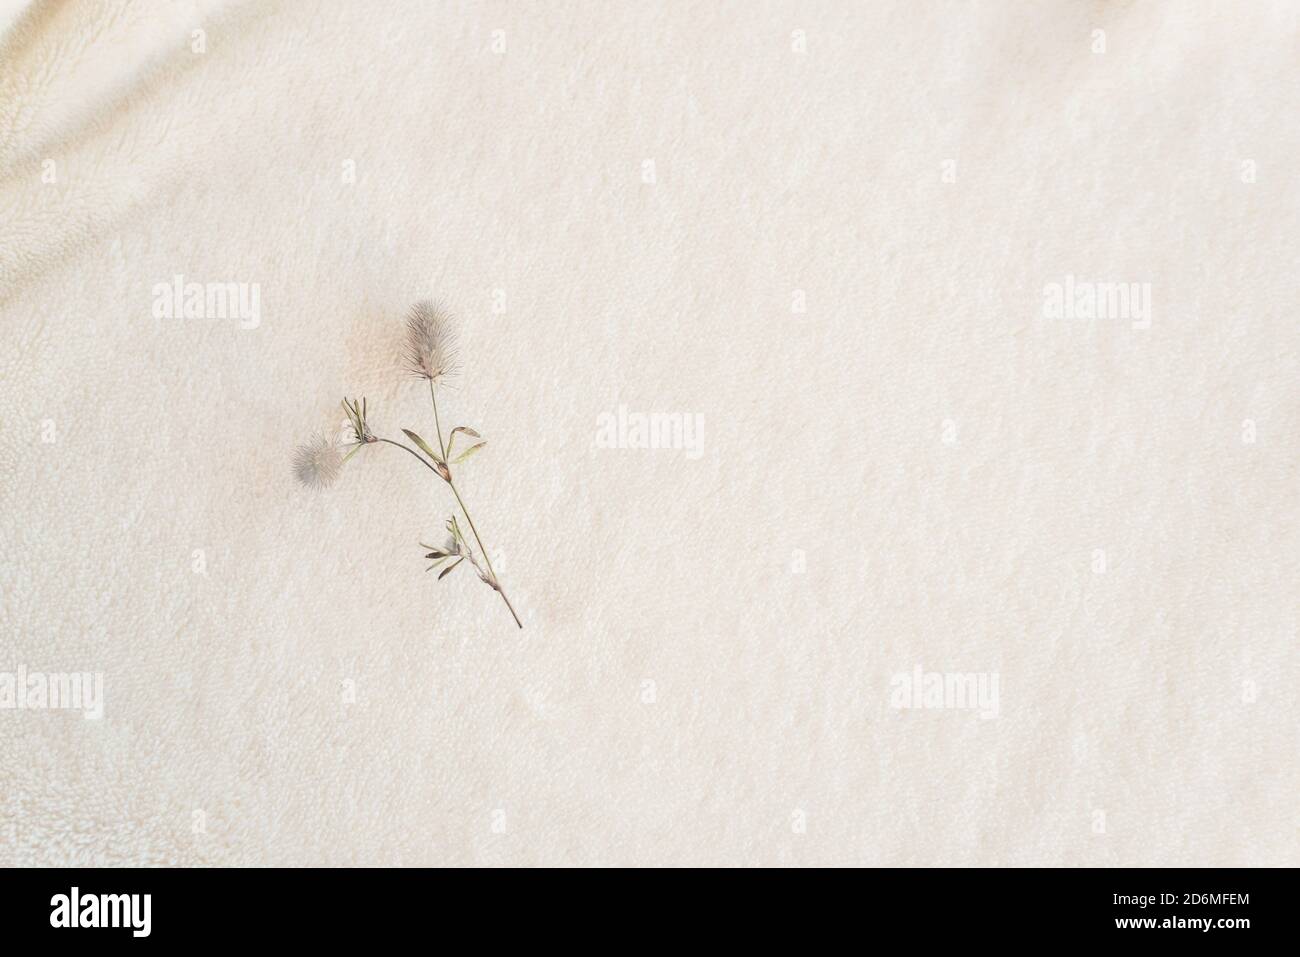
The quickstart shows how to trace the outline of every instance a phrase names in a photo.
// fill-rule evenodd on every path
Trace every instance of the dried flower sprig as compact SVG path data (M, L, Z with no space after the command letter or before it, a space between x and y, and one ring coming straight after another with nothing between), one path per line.
M311 488L322 488L333 483L348 460L361 449L379 442L404 449L448 485L477 545L478 555L464 536L455 514L445 522L449 538L440 548L421 544L428 552L425 557L433 562L427 571L450 561L437 577L444 578L467 559L482 581L499 594L520 629L523 625L505 593L491 564L491 560L450 470L482 449L487 443L480 440L453 457L455 438L482 439L478 432L466 426L455 426L444 441L437 405L436 386L457 372L457 357L450 315L444 307L421 301L412 307L407 319L404 361L411 374L428 381L438 447L431 447L416 431L401 429L416 447L375 434L369 423L366 399L342 400L351 433L350 450L344 456L338 443L320 434L294 452L294 473L302 484Z
M442 546L436 547L421 543L421 547L432 549L425 557L433 562L425 571L430 571L452 558L457 560L442 571L438 577L444 577L463 561L469 560L478 573L480 580L487 584L492 585L494 579L479 563L472 549L464 538L454 515L447 522L448 538Z
M376 437L371 430L368 423L368 410L366 401L363 397L361 400L353 399L350 403L346 398L341 402L349 420L349 424L355 444L359 446L377 441Z

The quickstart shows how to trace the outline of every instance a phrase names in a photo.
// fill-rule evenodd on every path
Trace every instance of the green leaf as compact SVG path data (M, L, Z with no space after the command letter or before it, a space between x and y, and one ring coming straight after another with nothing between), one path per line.
M456 568L464 559L462 558L441 572L438 577L439 581Z
M418 434L406 429L401 430L427 455L436 463L442 464L442 460L441 456L433 451L429 446Z
M480 438L480 434L468 427L461 426L453 429L449 436L447 443L447 455L450 458L457 433L464 433L468 436L474 438Z
M459 463L470 457L487 444L486 442L480 442L466 450L453 460L453 464Z

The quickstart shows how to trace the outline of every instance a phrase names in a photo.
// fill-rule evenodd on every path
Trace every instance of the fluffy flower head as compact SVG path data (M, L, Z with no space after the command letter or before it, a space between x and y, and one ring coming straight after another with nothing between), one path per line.
M421 301L412 306L407 318L405 347L403 357L407 369L414 375L435 383L456 373L455 339L450 313L440 305L427 301Z
M336 480L342 468L342 454L337 444L324 434L318 434L296 449L294 456L293 471L298 481L307 488L318 489L325 488Z

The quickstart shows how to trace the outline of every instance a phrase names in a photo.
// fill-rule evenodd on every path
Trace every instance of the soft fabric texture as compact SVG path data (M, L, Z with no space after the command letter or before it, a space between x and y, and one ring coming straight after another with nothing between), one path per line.
M34 707L0 709L0 864L1297 865L1298 354L1300 8L1294 3L516 3L2 1L0 20L0 672L102 674L103 718ZM398 448L365 448L328 491L303 490L290 470L295 445L345 422L340 399L363 395L380 433L433 432L427 389L399 369L402 317L418 298L442 299L458 316L463 371L442 402L444 426L470 425L489 442L457 475L524 630L467 567L437 582L421 556L454 508L446 487ZM1053 292L1093 283L1150 284L1150 317L1052 317ZM165 316L175 278L258 290L258 321ZM896 706L915 672L926 674L997 677L997 708ZM643 413L672 413L682 428L641 449L636 427Z

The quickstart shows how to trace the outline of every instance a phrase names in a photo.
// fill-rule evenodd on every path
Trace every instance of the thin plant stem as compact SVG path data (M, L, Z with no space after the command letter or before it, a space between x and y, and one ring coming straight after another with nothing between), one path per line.
M435 419L435 423L438 439L440 452L443 458L444 463L446 463L448 452L443 440L436 402L435 389L433 379L428 379L429 383L431 399Z
M522 623L505 593L492 566L488 550L484 545L470 514L452 479L447 478L447 482L453 493L469 525L493 580L493 587L501 596L519 628L523 628ZM430 392L439 444L439 449L448 468L446 447L443 442L436 402L436 391L432 380L429 379Z
M439 474L434 466L430 464L418 453L413 449L399 442L377 436L377 441L392 445L405 450L417 459L423 465L428 468L436 474Z
M522 623L500 584L492 565L487 548L483 543L464 502L453 481L447 481L462 510L465 516L486 563L493 580L495 589L501 595L518 627L522 629Z

